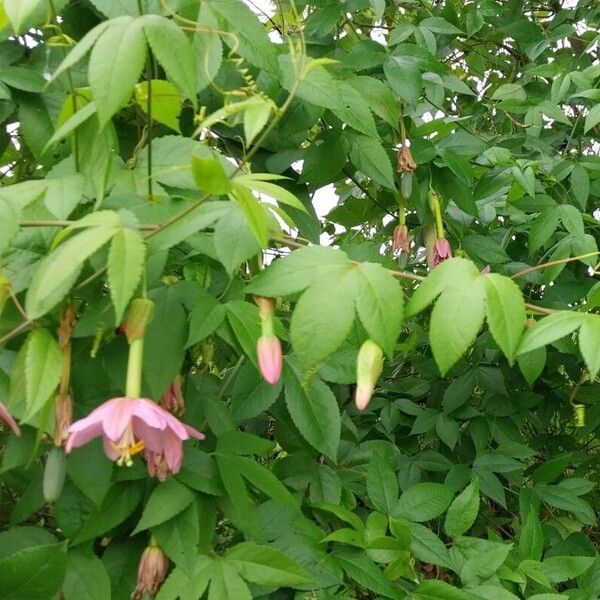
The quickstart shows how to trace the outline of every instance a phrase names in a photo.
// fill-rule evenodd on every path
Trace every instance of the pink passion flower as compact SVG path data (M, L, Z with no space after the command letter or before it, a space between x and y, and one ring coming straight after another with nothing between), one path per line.
M94 438L102 436L105 454L112 460L116 460L118 465L132 465L132 456L144 451L147 458L151 458L152 465L148 464L150 475L156 474L154 467L158 461L162 466L161 479L180 470L182 459L182 442L192 437L200 440L204 439L204 435L193 428L183 423L149 399L122 397L108 400L94 410L86 417L73 423L69 429L69 436L65 448L67 454L74 448L85 444Z
M19 427L4 405L0 401L0 418L4 420L9 426L18 437L21 433Z

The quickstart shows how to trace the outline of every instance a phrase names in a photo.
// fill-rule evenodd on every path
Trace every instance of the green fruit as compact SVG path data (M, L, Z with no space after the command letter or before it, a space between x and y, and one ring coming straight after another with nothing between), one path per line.
M45 502L55 502L59 497L63 489L66 473L66 457L62 448L53 446L48 453L44 472L43 485L43 494Z

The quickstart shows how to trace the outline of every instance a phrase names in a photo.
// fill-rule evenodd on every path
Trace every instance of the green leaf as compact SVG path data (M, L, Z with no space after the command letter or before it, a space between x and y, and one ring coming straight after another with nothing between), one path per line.
M375 263L361 263L357 269L360 276L360 290L356 298L356 309L361 321L368 333L370 338L378 344L388 356L392 357L397 339L402 325L403 313L403 300L401 287L390 271Z
M499 86L494 92L491 98L493 100L498 100L502 101L515 100L521 101L526 99L526 92L520 84L512 83L508 83Z
M287 296L303 290L313 283L334 279L339 280L351 269L351 263L345 253L338 249L322 246L308 246L295 251L289 256L273 262L266 270L253 280L246 288L245 292L270 297Z
M455 538L465 533L474 523L478 513L480 504L479 485L477 481L473 481L453 500L447 512L444 527L445 531L450 537Z
M587 571L595 561L595 557L581 556L553 556L543 560L543 569L549 580L553 583L561 583L578 577Z
M595 104L589 111L585 118L584 134L594 128L600 121L600 104Z
M233 566L243 578L259 585L278 587L290 587L309 583L313 580L304 569L278 549L249 542L236 544L226 552L225 557L226 562Z
M547 242L557 229L559 222L559 212L555 206L542 211L532 223L529 232L529 255L532 256Z
M195 32L192 45L196 56L195 60L196 64L197 92L203 91L214 79L218 73L222 63L223 57L223 49L221 40L218 33L219 25L215 17L207 3L200 3L200 11L197 19L198 31Z
M588 368L592 381L595 377L600 369L600 348L599 344L600 336L600 316L593 314L586 314L579 332L579 348Z
M383 64L383 68L386 78L392 89L397 95L397 96L410 105L416 105L422 92L423 84L423 80L421 74L417 68L401 64L392 58Z
M441 17L429 17L422 20L419 24L420 27L428 29L434 33L449 35L462 34L463 32L445 19Z
M417 522L424 522L435 518L441 515L448 507L452 501L454 496L454 491L449 486L442 484L425 482L413 485L406 490L401 496L394 511L395 516L400 516L410 521Z
M62 370L63 354L54 338L47 329L36 329L29 335L25 347L26 410L23 420L27 420L40 411L50 399L59 382Z
M252 364L246 363L240 370L233 387L231 399L232 416L237 423L256 417L265 411L275 402L281 391L281 382L273 386L266 383Z
M53 308L68 292L77 277L84 262L101 247L109 241L119 229L106 226L100 226L87 229L68 240L45 258L40 264L33 277L27 293L25 305L29 317L33 319L40 317Z
M528 384L531 386L542 373L545 367L547 354L545 346L532 351L521 354L517 357L517 363Z
M213 565L211 579L211 585L208 596L208 600L251 600L252 596L246 584L237 573L236 570L225 561L213 561Z
M200 295L199 299L195 302L190 315L189 334L188 340L186 344L187 348L201 341L216 331L223 321L226 315L226 310L225 305L221 304L216 298L207 292Z
M446 374L453 365L458 361L475 339L484 319L485 289L485 283L483 278L477 278L463 288L452 288L445 291L437 301L432 312L429 337L434 358L442 375Z
M243 118L244 134L247 146L250 146L253 141L256 137L263 129L267 123L271 114L273 108L272 104L268 102L260 96L256 96L256 101L247 107L243 114Z
M378 139L358 134L351 135L350 158L354 166L375 182L389 189L395 189L394 176L391 163L386 152Z
M159 484L154 490L146 503L141 517L132 534L133 535L144 530L161 524L171 519L186 509L194 500L195 496L194 492L174 478L169 478L164 482Z
M214 195L224 195L230 192L232 188L232 183L227 174L220 159L218 158L208 158L192 155L191 167L194 180L199 188L208 193Z
M238 204L231 202L228 206L227 213L220 219L215 228L213 239L218 258L231 276L242 262L261 252L261 247L242 210Z
M373 77L361 76L355 76L345 80L351 85L361 94L366 101L371 111L385 121L394 128L398 127L399 113L399 107L398 102L394 94L388 86L383 82Z
M0 585L3 600L46 600L54 597L59 590L64 579L67 566L67 557L65 543L35 546L23 549L4 557L0 561Z
M341 98L340 106L331 110L343 121L351 127L365 135L377 138L378 134L376 126L368 105L359 92L346 81L337 82L337 84Z
M241 0L216 0L210 2L209 6L212 13L219 17L226 29L236 35L232 43L232 36L223 36L223 41L232 47L234 51L252 64L273 74L277 74L277 49L269 40L266 30L252 11Z
M555 507L569 512L576 516L583 524L591 524L596 521L596 517L590 505L585 501L580 498L575 496L571 490L556 485L538 484L534 488L537 495L545 502Z
M261 332L257 306L253 304L238 300L230 301L226 306L227 312L227 318L242 349L255 365L257 364L256 353L256 345Z
M384 459L381 455L375 452L372 456L369 465L367 477L367 492L376 510L387 515L391 514L393 507L397 504L399 489L396 473L388 461Z
M252 190L263 193L273 198L279 202L305 212L309 212L299 199L283 187L259 179L263 174L252 174L239 176L235 178L235 182L243 185Z
M460 572L461 579L464 584L473 586L480 583L493 576L506 560L512 548L512 544L504 544L491 542L487 542L482 548L467 559Z
M189 506L172 518L152 528L152 533L161 548L174 563L188 573L192 572L197 556L197 549L200 533L197 503L192 502Z
M117 321L121 322L125 310L137 287L142 274L146 250L144 241L138 231L122 227L114 236L111 243L108 260L108 281Z
M539 320L529 329L525 331L516 354L521 354L532 351L552 343L578 329L585 322L585 315L569 311L558 311Z
M524 328L526 315L523 297L519 287L509 278L496 274L485 275L486 309L487 322L494 339L512 365Z
M285 382L285 400L290 416L301 435L318 451L322 453L335 462L340 439L341 422L338 404L334 395L328 386L314 376L307 384L303 385L291 368L286 367L284 374Z
M33 25L32 20L34 21L38 18L44 19L45 13L45 4L44 0L4 0L3 5L4 10L16 34L23 33L29 27Z
M100 125L104 126L128 99L131 95L144 65L146 54L146 43L140 19L131 17L123 17L112 21L99 37L92 50L89 65L89 79L96 103Z
M66 572L62 590L65 600L93 600L111 597L110 581L104 565L93 553L81 552L71 550L68 555L68 560Z
M114 465L111 461L106 460L102 447L102 440L92 440L83 446L75 449L69 454L67 465L67 472L70 479L80 491L93 501L96 507L100 507L111 485Z
M544 546L544 536L542 526L537 513L534 507L530 507L523 525L519 538L518 546L522 559L529 559L539 561L542 555Z
M355 299L360 289L357 269L346 269L337 279L329 278L327 286L313 285L306 290L297 303L292 316L290 327L290 335L293 347L301 363L308 367L315 365L329 357L344 342L350 331L354 320L354 309Z
M168 78L180 92L183 96L191 100L194 105L196 104L196 58L188 38L175 21L158 15L143 15L143 29L153 54L163 68Z
M458 589L443 581L433 579L421 582L415 590L417 600L475 600L475 598L481 598L481 596L474 597L472 594Z
M450 568L451 564L449 553L441 539L429 528L417 523L409 522L408 524L411 535L411 550L415 557L422 561L446 568Z
M333 77L323 66L315 63L311 64L308 58L298 55L282 54L278 59L282 74L282 86L290 92L295 89L297 97L318 106L330 109L342 109L342 101L338 83Z
M454 258L443 262L436 267L431 272L421 283L410 299L406 307L406 316L409 317L416 315L423 310L437 298L443 291L447 289L468 287L480 274L476 266L471 261L461 258Z
M248 188L238 185L234 185L232 195L243 213L257 241L263 249L268 247L270 239L270 224L267 210L263 204L261 204Z
M360 585L370 590L387 598L396 599L405 598L405 594L393 586L370 558L363 551L355 550L346 550L335 554L335 557L349 577L354 580Z
M150 84L146 81L136 84L134 91L136 103L146 114L148 107L149 91L150 89L152 118L179 133L180 133L179 116L182 109L182 103L180 94L172 83L163 80L153 79Z
M581 207L585 210L590 193L590 180L586 169L580 164L576 164L573 169L570 176L571 188L573 195Z
M19 223L20 213L8 202L0 198L0 254L9 248L12 241L19 232Z

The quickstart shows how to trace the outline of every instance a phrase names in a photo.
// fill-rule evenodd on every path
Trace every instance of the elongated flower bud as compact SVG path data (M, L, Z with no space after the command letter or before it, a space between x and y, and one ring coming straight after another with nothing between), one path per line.
M169 566L169 559L155 542L151 540L150 544L143 552L138 568L137 584L132 596L132 600L140 600L147 595L151 597L155 596L161 584L164 580Z
M262 335L257 342L257 354L260 371L262 376L266 382L272 385L276 384L280 379L282 367L282 351L279 339L273 335Z
M378 379L381 374L383 366L383 353L380 347L376 343L371 340L367 340L360 348L357 359L357 369L356 374L357 384L355 398L355 403L357 408L362 411L368 406L376 384Z
M144 298L137 298L131 301L124 327L127 339L130 344L135 340L143 338L145 333L146 328L152 319L154 310L154 304L151 300Z
M393 248L394 254L399 254L403 252L408 255L410 248L410 237L408 227L404 224L398 224L394 230L393 239Z

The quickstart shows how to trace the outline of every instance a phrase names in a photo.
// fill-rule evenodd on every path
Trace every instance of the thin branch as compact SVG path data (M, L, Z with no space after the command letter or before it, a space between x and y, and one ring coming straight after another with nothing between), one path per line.
M548 267L567 263L572 262L599 255L600 254L599 250L594 252L588 253L578 256L561 259L550 261L533 266L513 274L510 278L515 279L532 272L543 269Z

